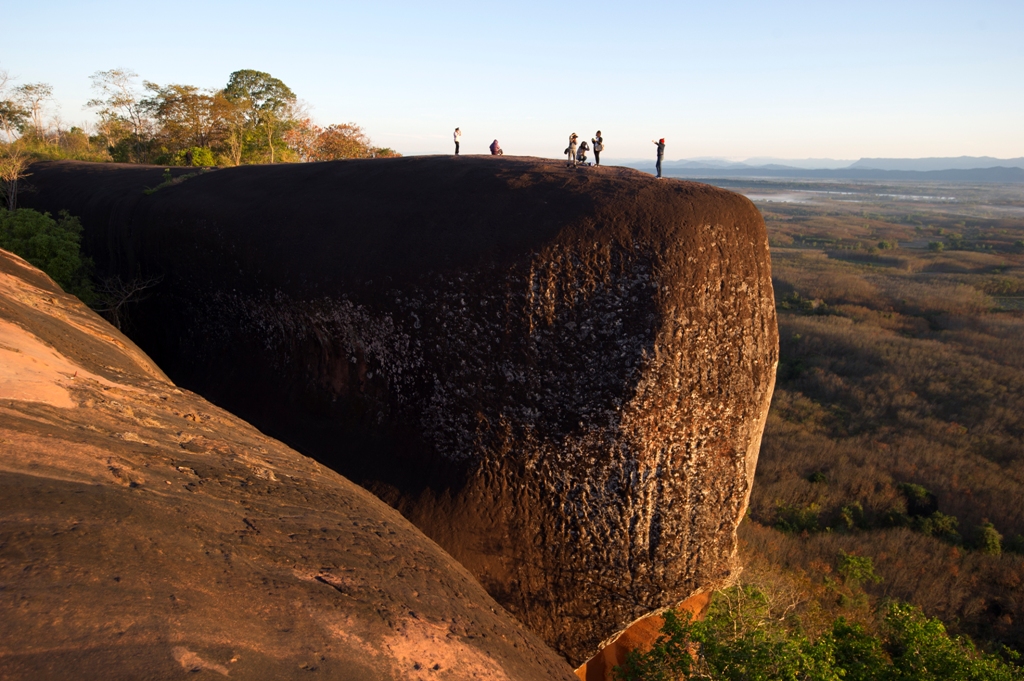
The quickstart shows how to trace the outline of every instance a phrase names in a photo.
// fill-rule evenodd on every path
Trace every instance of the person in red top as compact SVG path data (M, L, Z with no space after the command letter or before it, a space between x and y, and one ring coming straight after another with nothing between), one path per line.
M498 156L503 155L503 151L500 146L498 140L495 139L491 144L489 148L492 155Z
M656 177L661 180L662 176L662 161L664 156L665 144L665 139L663 138L657 141L651 140L657 147L657 160L656 165L657 173Z

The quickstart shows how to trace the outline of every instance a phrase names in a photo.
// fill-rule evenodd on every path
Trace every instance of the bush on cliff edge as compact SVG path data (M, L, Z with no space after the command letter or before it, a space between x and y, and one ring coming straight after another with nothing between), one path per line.
M90 259L82 255L80 246L82 227L78 219L62 211L56 220L48 214L29 209L18 209L14 211L0 210L0 248L13 252L45 272L65 291L76 296L87 304L94 302L96 298L90 278L92 263Z

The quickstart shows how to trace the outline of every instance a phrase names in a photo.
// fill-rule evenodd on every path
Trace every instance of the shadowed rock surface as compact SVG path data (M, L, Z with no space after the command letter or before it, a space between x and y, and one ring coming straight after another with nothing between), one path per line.
M35 165L31 180L38 190L23 203L82 216L90 252L107 274L163 278L151 297L132 309L129 332L172 377L371 490L397 508L465 565L495 598L576 665L588 660L604 642L644 615L728 583L734 571L735 529L745 510L775 375L777 336L765 226L755 206L739 195L694 183L662 181L629 169L566 169L562 163L520 158L422 157L216 170L144 196L142 187L158 185L162 169L68 163Z
M564 661L498 606L460 565L393 510L369 493L191 393L176 388L135 345L21 259L0 250L0 679L179 679L187 676L254 679L575 679Z

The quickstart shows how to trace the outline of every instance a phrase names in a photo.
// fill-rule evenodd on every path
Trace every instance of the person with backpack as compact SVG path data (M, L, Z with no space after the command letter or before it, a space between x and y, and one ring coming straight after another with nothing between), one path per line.
M657 141L651 140L657 147L657 160L656 164L657 176L656 174L657 179L662 179L662 161L664 156L665 144L665 139L663 138Z
M459 155L460 149L460 141L462 133L459 127L456 127L454 133L455 155Z
M564 153L568 155L568 161L567 166L576 167L576 151L578 135L575 132L570 135L569 144Z
M495 139L489 147L492 156L498 156L503 155L503 151L501 148L497 139Z
M598 130L595 137L592 140L592 146L595 157L595 167L600 165L600 153L604 150L602 132Z

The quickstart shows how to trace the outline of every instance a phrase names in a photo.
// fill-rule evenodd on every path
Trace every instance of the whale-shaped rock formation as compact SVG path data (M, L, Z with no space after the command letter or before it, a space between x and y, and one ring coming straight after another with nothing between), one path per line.
M73 163L38 164L32 168L34 191L22 203L52 211L67 209L84 220L89 251L104 274L160 282L130 312L127 331L173 378L372 491L396 508L467 567L499 602L577 666L638 618L728 583L735 571L736 527L745 511L775 376L777 337L765 226L754 205L737 194L695 183L661 180L624 168L565 168L563 163L522 158L421 157L213 170L145 194L160 182L162 169Z
M0 678L7 680L80 679L174 679L200 672L201 678L308 679L574 680L571 667L496 604L461 566L396 512L369 493L191 393L177 388L134 344L24 261L0 250Z

